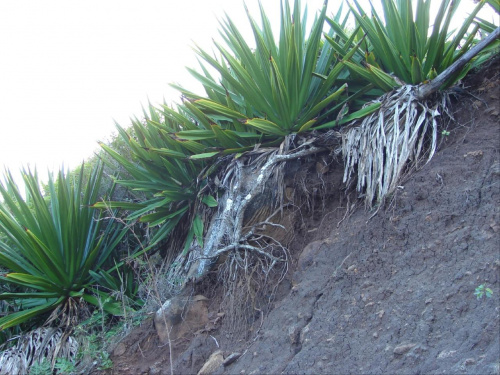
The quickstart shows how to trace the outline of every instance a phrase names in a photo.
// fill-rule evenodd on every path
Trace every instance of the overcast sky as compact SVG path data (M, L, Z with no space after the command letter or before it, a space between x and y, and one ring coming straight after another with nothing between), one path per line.
M147 104L148 98L154 105L162 102L164 97L168 102L177 100L178 94L167 86L169 82L176 82L199 92L197 86L186 71L184 66L197 67L195 55L191 48L195 42L209 51L212 47L212 38L219 40L217 19L222 18L225 12L234 20L241 20L241 28L248 30L242 0L152 0L134 1L114 0L86 1L56 0L0 1L0 169L4 165L16 172L23 165L36 166L43 176L47 169L56 170L62 166L74 168L97 149L97 140L107 140L114 130L114 119L124 126L128 125L130 116L141 115L141 104ZM263 3L271 19L279 20L279 0L265 0ZM301 1L308 4L310 12L320 10L323 0ZM252 15L258 16L258 0L246 0ZM329 0L329 11L332 12L337 1ZM471 8L472 0L465 0L463 9Z

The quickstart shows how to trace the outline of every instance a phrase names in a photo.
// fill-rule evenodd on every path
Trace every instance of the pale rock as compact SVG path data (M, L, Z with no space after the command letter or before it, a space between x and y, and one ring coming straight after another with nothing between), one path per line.
M224 359L223 354L221 350L217 350L216 352L212 353L207 361L202 367L197 374L198 375L210 375L214 373L223 363Z
M192 297L193 298L177 296L165 302L161 308L156 313L154 317L154 324L158 335L162 343L167 343L169 339L173 341L179 338L188 336L200 329L204 328L209 321L208 317L207 298L200 295Z
M402 355L406 353L414 347L417 345L413 343L409 343L411 344L403 344L399 345L394 348L393 353L396 355Z

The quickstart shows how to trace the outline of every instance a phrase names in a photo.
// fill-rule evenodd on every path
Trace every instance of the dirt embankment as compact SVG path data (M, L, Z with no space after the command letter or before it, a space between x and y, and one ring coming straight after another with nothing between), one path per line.
M475 96L457 97L452 110L456 121L443 125L444 132L438 151L430 163L406 178L398 189L374 217L360 208L346 215L347 208L353 201L347 201L340 190L332 191L326 202L320 202L314 215L304 215L291 250L295 261L274 302L272 310L258 323L258 329L249 335L250 340L239 339L220 328L192 337L175 348L174 373L197 373L211 353L221 349L224 358L236 351L244 355L230 365L220 367L215 373L247 374L500 374L500 214L500 193L499 60L495 64L468 79L467 84ZM170 374L168 348L158 344L150 322L121 343L120 355L113 356L114 373L123 374L129 373ZM322 178L331 186L340 186L341 166L333 167ZM493 297L477 299L474 292L482 283L493 290ZM219 304L210 304L211 314L221 313Z

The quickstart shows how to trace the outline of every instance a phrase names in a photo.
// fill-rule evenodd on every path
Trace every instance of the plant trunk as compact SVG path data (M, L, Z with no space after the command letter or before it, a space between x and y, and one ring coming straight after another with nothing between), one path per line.
M427 84L420 86L416 95L416 97L420 102L435 92L454 74L461 69L474 57L486 47L494 41L500 36L500 27L493 31L490 35L477 44L456 61L433 80Z

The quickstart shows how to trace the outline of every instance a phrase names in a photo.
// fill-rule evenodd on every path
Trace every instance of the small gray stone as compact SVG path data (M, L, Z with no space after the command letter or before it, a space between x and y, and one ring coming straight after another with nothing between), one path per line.
M199 371L197 375L210 375L214 373L222 364L224 359L223 354L221 350L218 350L213 353L210 356L203 366Z
M305 344L304 343L307 339L306 337L310 330L310 324L308 324L302 329L299 336L299 340L301 344Z
M225 366L228 366L236 361L241 355L241 353L237 352L235 352L231 354L223 361L223 365Z
M294 326L289 327L288 332L289 338L292 345L294 345L298 344L299 340L300 333L301 331L301 327L297 325L292 325Z
M409 343L411 344L405 344L399 345L394 348L393 353L396 355L402 355L406 353L414 347L417 345L413 343Z
M148 375L160 375L162 370L160 369L162 368L160 368L155 365L151 366L150 366Z
M440 359L448 358L453 356L455 355L457 351L455 350L445 350L441 352L440 352L437 358Z
M121 343L119 343L114 350L113 353L114 356L119 356L123 355L126 351L126 347L125 344Z
M469 358L465 360L464 363L466 366L475 364L476 362L476 360L472 358Z

